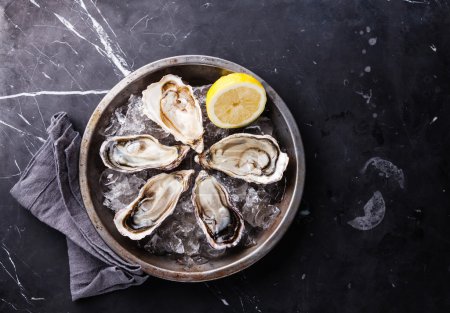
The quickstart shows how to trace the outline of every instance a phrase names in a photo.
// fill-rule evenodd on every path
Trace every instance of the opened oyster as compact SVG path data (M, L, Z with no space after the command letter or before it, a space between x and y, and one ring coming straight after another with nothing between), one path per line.
M280 151L278 144L274 138L268 135L256 135L244 133L239 133L227 137L214 144L206 151L195 157L195 161L205 168L218 170L224 172L230 176L259 184L267 184L275 182L281 179L289 161L287 154Z
M192 200L197 221L205 235L208 242L214 249L222 249L235 246L240 240L242 236L244 228L244 222L242 216L232 205L227 191L224 186L219 183L213 176L208 175L206 171L201 171L196 178L192 193Z
M165 130L173 135L175 139L192 147L196 152L201 153L204 147L203 140L203 132L202 113L198 102L193 93L191 86L184 84L180 77L170 74L165 76L158 82L150 85L142 92L143 98L143 110L146 115Z
M184 145L168 146L159 143L157 139L149 135L135 135L131 136L120 136L112 137L104 141L100 149L100 155L105 165L112 169L123 172L134 172L146 169L160 169L169 170L178 166L184 158L189 150L189 147Z
M189 185L189 179L195 170L181 170L170 174L162 173L149 179L141 189L137 198L130 203L127 207L117 212L114 218L114 222L119 232L133 240L139 240L151 234L168 216L172 214L182 193L188 189Z

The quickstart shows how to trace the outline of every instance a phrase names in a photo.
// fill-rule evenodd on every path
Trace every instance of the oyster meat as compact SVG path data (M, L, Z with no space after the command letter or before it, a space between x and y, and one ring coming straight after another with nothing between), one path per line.
M114 222L119 232L124 236L128 237L133 240L139 240L151 234L166 218L172 214L180 197L180 195L188 189L190 176L194 173L194 170L181 170L170 174L162 173L149 179L141 189L137 198L130 203L127 207L118 211L114 218Z
M178 166L185 157L189 150L189 146L183 145L168 146L161 144L155 137L148 135L134 135L130 136L117 136L109 138L102 143L100 150L100 155L105 166L118 171L125 172L134 172L146 169L158 169L169 170Z
M228 193L224 186L217 181L213 176L208 175L206 171L201 171L196 178L192 193L192 201L194 206L194 210L197 222L204 233L209 244L216 249L222 249L235 246L240 240L242 236L244 228L244 222L241 214L231 203Z
M269 184L280 180L287 166L289 159L286 153L281 152L277 142L272 136L266 135L256 135L244 133L238 133L227 137L214 144L207 150L195 157L195 161L207 169L213 169L221 171L232 177L259 184Z
M192 147L198 153L202 152L204 147L203 140L203 125L201 108L190 86L183 83L180 77L170 74L163 77L159 82L153 83L146 88L142 93L143 107L143 112L166 131L170 133L179 141Z

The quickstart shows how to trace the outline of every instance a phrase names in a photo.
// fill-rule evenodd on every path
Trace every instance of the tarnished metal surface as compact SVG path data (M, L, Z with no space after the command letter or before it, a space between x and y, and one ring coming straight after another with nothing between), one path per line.
M190 55L185 55L160 60L149 64L132 73L117 84L101 101L90 118L83 137L80 154L80 183L83 200L90 218L98 232L107 244L118 254L129 261L140 264L145 272L151 275L170 280L179 281L203 281L221 278L242 270L256 262L269 252L281 238L295 217L302 196L305 174L304 153L301 138L296 124L290 112L284 102L273 89L258 76L239 65L222 59L208 56ZM231 72L244 72L253 75L262 82L267 92L268 98L269 116L275 126L275 134L281 146L286 148L291 161L285 173L287 180L286 194L279 206L281 213L271 227L261 233L257 240L257 245L220 258L201 265L196 265L188 269L168 257L151 255L144 250L137 247L136 243L120 235L113 225L113 212L102 205L102 195L99 177L104 168L99 156L99 148L104 138L99 132L108 123L110 115L116 108L124 104L131 94L138 94L151 83L157 81L165 74L172 73L180 76L192 85L202 85L212 83L221 76Z

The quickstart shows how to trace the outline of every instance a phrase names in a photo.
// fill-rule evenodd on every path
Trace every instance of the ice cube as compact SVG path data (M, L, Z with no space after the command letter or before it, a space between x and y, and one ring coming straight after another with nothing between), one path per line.
M206 100L206 96L208 91L211 86L211 84L208 85L198 86L193 87L193 91L194 95L197 99L200 105L205 105Z
M247 194L244 205L242 207L242 214L244 218L248 223L254 227L258 227L263 229L267 229L273 222L275 218L279 215L280 211L278 207L274 205L269 204L270 195L266 192L264 188L260 186L258 189L252 187L248 189Z
M179 254L183 254L185 251L183 243L181 239L175 236L172 236L169 242L169 246L172 252L175 253Z
M191 198L190 199L191 192L189 191L190 192L186 192L181 196L177 205L182 211L187 212L193 212L193 204Z
M184 265L186 269L187 269L191 268L194 264L194 260L189 256L186 255L179 258L177 258L177 262L180 264Z
M272 204L276 204L280 202L281 202L284 197L286 189L287 182L286 178L283 178L283 179L277 182L266 185L261 186L267 194L268 195L269 203Z
M276 206L272 205L268 204L270 205L263 205L259 206L259 209L255 216L255 224L263 229L266 229L270 227L274 221L276 217L280 214L280 209Z
M203 257L205 256L198 255L197 256L193 256L192 258L196 265L197 264L199 265L207 263L209 260L210 259Z
M117 134L120 135L133 135L141 133L145 129L144 124L148 118L143 114L142 109L142 101L141 97L138 97L134 95L131 95L128 101L128 108L126 112L125 118Z
M145 183L147 181L138 176L140 174L133 174L128 178L128 182L130 190L131 190L134 194L136 190L137 192Z
M195 217L187 214L183 215L184 218L178 214L174 213L176 217L182 217L178 220L177 221L177 225L175 229L174 228L174 233L177 237L182 238L189 238L193 233L197 225L196 225L195 221Z
M185 251L186 254L191 256L199 253L200 243L198 239L198 238L195 237L193 233L191 233L191 235L184 240L183 243Z
M273 131L273 123L270 118L269 118L265 116L261 116L254 122L250 124L250 125L243 129L243 132L258 135L271 135L272 137Z
M247 225L246 225L243 236L242 240L243 246L247 248L250 247L255 246L257 243L255 237L255 228L251 227L250 227Z
M144 245L144 249L148 251L153 254L160 255L165 254L166 252L166 250L163 244L163 242L161 238L158 234L154 234L150 240Z
M162 140L168 137L170 134L171 133L167 132L154 122L148 119L144 121L144 128L143 132L149 134L150 134L154 137L159 140Z
M212 247L206 242L203 245L202 243L201 255L206 258L209 259L211 259L219 257L223 255L226 251L226 249L223 249L219 250Z
M236 206L240 206L245 199L248 187L248 183L246 181L230 177L223 173L219 172L215 172L213 175L226 189L230 196L232 203Z
M145 182L145 180L139 177L138 174L126 174L114 171L110 169L105 169L100 176L100 183L104 199L104 205L116 212L116 211L126 207L137 195L141 187Z
M116 135L118 131L124 122L127 109L127 106L121 106L115 110L113 115L111 117L108 125L107 125L105 129L101 130L100 133L105 136L112 136Z
M100 185L101 186L103 191L109 191L112 187L111 185L122 179L123 174L108 168L101 173L99 181Z

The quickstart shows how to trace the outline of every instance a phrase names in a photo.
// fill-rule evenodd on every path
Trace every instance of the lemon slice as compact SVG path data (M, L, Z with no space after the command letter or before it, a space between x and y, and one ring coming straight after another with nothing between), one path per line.
M217 126L223 128L236 128L245 126L253 121L261 115L265 107L266 101L266 93L262 84L256 79L248 74L240 73L232 73L218 79L209 89L206 98L206 107L209 119Z

